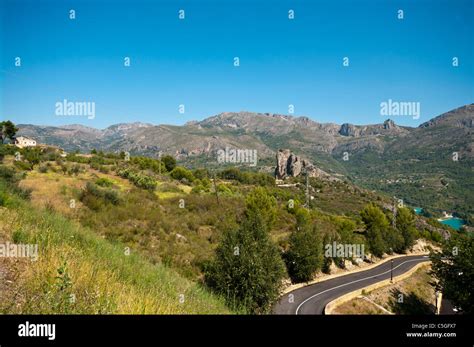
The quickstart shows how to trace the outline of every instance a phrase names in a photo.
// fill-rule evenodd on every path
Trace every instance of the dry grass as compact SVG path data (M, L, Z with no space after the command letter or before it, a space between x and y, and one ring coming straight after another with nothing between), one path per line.
M16 239L16 243L37 243L39 247L39 259L35 261L23 260L13 285L0 291L0 313L30 313L39 314L74 313L89 314L108 313L121 314L216 313L230 313L221 300L210 294L196 284L179 276L171 270L159 264L153 265L132 251L128 256L120 244L113 245L97 236L93 232L79 226L56 213L45 210L37 211L28 203L18 200L18 206L13 209L1 208L0 213L0 235L3 241ZM12 265L3 263L3 269L10 269Z

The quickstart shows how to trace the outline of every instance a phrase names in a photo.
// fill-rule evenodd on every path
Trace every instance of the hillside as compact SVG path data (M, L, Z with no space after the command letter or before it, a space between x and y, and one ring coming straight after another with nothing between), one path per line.
M0 166L0 239L3 245L7 242L19 244L38 244L38 254L36 262L23 258L0 257L0 312L4 314L175 314L183 313L216 314L231 313L221 299L211 294L201 286L177 274L175 270L161 263L154 263L133 249L129 253L123 244L107 241L94 231L66 217L55 209L52 204L47 208L42 208L34 202L28 202L19 196L28 196L28 190L17 187L5 167Z
M21 125L19 134L32 137L43 143L58 145L68 151L89 152L93 147L108 152L127 151L134 155L144 155L156 158L160 154L171 154L186 165L193 167L217 167L216 151L227 147L257 150L259 163L257 169L271 173L275 155L279 149L286 148L307 159L326 172L342 174L357 184L402 198L411 205L423 207L438 215L443 210L458 212L466 219L472 219L474 200L474 177L472 169L474 165L474 138L473 133L474 103L448 112L420 125L416 128L397 126L393 120L387 120L381 124L365 125L319 123L307 118L265 113L237 112L226 112L198 122L189 122L183 126L155 125L136 123L116 125L100 130L80 126L46 127L30 125ZM452 161L453 152L458 152L459 161ZM344 161L344 153L349 157Z
M403 199L409 204L422 207L439 216L442 210L454 211L466 218L472 220L474 213L474 170L474 130L473 126L474 114L474 105L472 104L446 113L411 130L409 135L402 138L386 138L382 140L384 144L381 149L371 148L362 149L354 152L350 160L346 162L340 160L353 180L358 184L389 193ZM456 152L457 158L453 157Z

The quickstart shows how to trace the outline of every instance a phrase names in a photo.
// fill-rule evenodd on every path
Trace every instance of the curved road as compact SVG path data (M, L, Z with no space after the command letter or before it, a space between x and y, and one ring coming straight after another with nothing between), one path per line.
M345 294L355 290L361 289L370 285L386 279L390 279L391 265L390 260L380 265L368 270L342 276L306 286L295 290L282 296L273 308L273 314L323 314L325 306L331 301ZM393 259L393 277L399 276L420 262L429 261L429 256L406 256Z

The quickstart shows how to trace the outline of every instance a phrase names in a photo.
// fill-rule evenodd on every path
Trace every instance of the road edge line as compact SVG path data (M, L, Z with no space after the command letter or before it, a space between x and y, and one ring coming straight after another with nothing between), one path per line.
M345 272L341 272L334 274L320 277L307 282L290 285L283 290L279 297L280 298L289 293L295 290L318 283L322 282L343 276L352 274L367 270L370 270L391 260L403 257L414 256L428 256L431 254L428 252L424 252L422 253L405 254L390 256L383 259L379 262L374 263L362 268L358 268Z
M368 286L345 294L333 300L326 305L324 309L324 315L331 315L336 307L362 294L362 291L370 291L394 284L403 280L409 277L414 274L417 270L424 266L427 266L431 264L431 260L426 262L421 262L417 264L412 268L406 272L398 276L394 277L392 282L388 279L378 282Z

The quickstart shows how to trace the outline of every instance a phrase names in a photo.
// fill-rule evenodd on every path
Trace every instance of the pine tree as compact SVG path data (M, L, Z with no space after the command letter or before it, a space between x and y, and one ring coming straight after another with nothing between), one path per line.
M273 198L267 195L263 189L257 187L246 199L247 206L244 219L237 230L227 230L223 233L221 242L217 248L215 258L205 269L206 283L215 291L225 297L228 304L232 307L244 308L251 313L262 313L268 311L270 304L278 298L285 273L285 268L278 248L274 245L269 236L269 228L275 216L275 202Z
M387 218L381 209L374 204L369 204L361 211L361 215L362 219L366 226L366 237L371 253L377 257L381 257L389 248L384 238L388 233L389 226L389 222Z
M396 224L397 228L400 232L403 239L403 244L400 251L404 252L409 249L414 245L417 233L415 226L415 218L413 214L409 209L405 208L400 208L397 213L396 220Z

